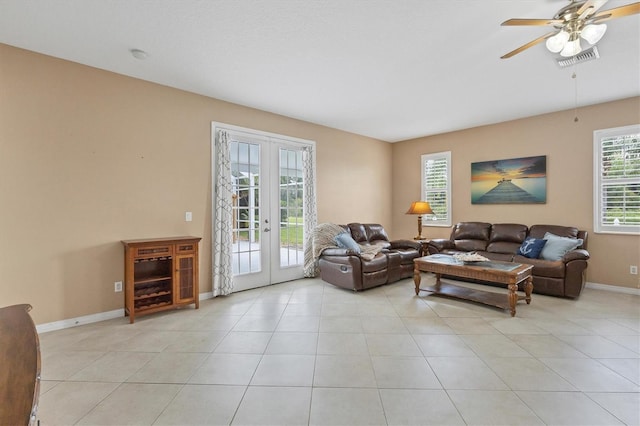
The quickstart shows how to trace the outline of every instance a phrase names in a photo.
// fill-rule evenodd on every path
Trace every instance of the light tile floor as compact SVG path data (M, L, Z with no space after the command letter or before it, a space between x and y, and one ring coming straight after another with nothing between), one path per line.
M124 318L41 334L42 382L39 412L40 424L122 424L347 425L429 425L537 425L636 425L640 424L640 297L586 288L577 301L534 294L532 304L518 303L516 318L499 309L425 294L415 297L412 279L358 293L337 288L318 279L305 279L203 301L198 311L192 308L141 317L132 325ZM488 290L504 292L501 288L481 287Z

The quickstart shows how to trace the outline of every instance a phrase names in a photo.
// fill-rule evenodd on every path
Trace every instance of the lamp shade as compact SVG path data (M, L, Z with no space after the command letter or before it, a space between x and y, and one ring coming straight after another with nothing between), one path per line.
M579 36L575 35L570 38L570 40L566 44L563 49L559 54L564 57L569 57L574 56L578 54L583 50L580 44L580 40Z
M562 51L566 44L569 39L569 33L563 30L561 30L555 35L547 39L546 44L547 49L552 52L555 53Z
M597 43L603 36L607 29L607 24L589 24L584 27L581 32L581 37L589 43L593 45Z
M427 214L433 214L433 212L428 202L424 201L416 201L411 204L409 210L405 213L408 214L422 215Z

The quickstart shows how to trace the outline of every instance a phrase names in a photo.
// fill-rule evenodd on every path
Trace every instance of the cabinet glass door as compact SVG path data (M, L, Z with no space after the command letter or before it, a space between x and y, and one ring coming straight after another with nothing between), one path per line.
M182 302L195 299L194 276L194 255L187 255L185 256L176 256L176 280L178 285L177 292L177 302Z

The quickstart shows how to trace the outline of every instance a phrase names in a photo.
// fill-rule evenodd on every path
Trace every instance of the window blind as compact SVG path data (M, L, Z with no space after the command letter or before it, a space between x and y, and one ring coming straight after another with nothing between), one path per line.
M424 225L443 225L450 226L451 222L450 199L451 190L450 173L450 152L443 152L445 153L426 154L422 156L422 187L423 199L429 203L435 215L425 217Z
M596 192L595 196L596 206L594 227L596 232L640 233L640 126L629 126L624 128L612 129L594 132L594 139L596 151Z

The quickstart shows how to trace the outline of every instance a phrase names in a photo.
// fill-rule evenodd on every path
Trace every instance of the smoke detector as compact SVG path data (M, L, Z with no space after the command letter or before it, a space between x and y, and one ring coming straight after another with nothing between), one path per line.
M139 60L144 60L148 57L148 53L142 50L138 49L131 49L130 52L133 57Z

